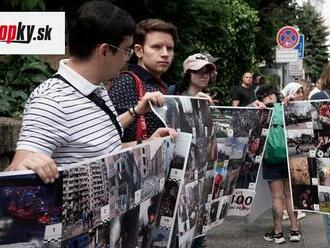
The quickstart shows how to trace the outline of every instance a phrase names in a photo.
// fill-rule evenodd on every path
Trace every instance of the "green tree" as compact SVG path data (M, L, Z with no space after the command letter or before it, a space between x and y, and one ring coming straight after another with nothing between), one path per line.
M253 6L258 12L259 21L256 34L256 56L259 62L266 62L267 65L271 65L274 61L276 44L276 35L279 29L284 26L296 24L297 9L297 5L295 1L289 0L247 0L251 6Z
M23 108L28 96L31 92L37 85L51 76L54 72L49 65L45 63L35 56L9 56L5 57L6 61L0 64L0 116L17 117L21 116Z
M48 77L54 72L47 63L41 61L38 56L28 56L0 56L0 71L0 116L13 117L20 117L25 103L29 95L34 88ZM47 9L44 0L27 0L23 1L17 0L5 0L0 3L1 11L41 11Z
M296 24L299 28L301 33L305 34L305 54L304 63L305 71L307 75L311 80L315 82L319 77L325 65L328 61L328 55L327 51L328 47L326 44L326 38L329 33L324 23L324 20L320 13L308 1L300 8Z
M3 0L2 2L1 0L0 6L2 11L41 11L46 9L46 6L44 0L23 0L25 1L19 0Z

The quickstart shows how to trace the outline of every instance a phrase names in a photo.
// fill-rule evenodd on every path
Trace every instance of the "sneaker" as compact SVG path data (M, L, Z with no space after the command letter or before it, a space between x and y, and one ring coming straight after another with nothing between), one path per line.
M268 232L264 235L264 239L267 241L272 242L274 242L278 244L281 244L285 242L285 239L282 232L281 232L277 234L275 234L274 230L269 232Z
M301 238L300 232L298 231L296 231L290 230L290 241L293 242L299 242Z
M303 211L298 211L297 218L298 220L303 218L306 217L306 213L302 212Z

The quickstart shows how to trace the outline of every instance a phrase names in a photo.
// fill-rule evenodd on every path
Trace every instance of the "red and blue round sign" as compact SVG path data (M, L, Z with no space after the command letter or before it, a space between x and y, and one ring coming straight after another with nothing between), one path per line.
M286 49L292 49L298 45L299 41L299 33L297 29L291 26L285 26L278 31L277 36L277 43L279 47Z

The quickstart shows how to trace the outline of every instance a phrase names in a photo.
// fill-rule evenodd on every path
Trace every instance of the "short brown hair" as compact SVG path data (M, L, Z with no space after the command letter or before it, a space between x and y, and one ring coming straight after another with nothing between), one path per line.
M322 81L322 88L323 90L328 89L330 89L330 63L328 63L325 67L322 73L320 78Z
M133 36L134 38L133 44L138 44L143 45L145 41L146 36L148 33L156 31L161 32L167 33L171 35L175 43L178 39L177 28L172 24L159 19L146 19L141 21L136 25L135 31Z
M312 85L311 81L304 79L300 79L299 78L298 83L302 85L304 89L304 91L312 90L313 86L313 83Z

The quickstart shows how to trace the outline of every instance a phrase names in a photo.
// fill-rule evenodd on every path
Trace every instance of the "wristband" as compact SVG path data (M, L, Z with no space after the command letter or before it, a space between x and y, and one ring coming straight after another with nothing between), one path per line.
M134 117L136 117L140 115L136 112L135 108L137 106L132 107L134 115L136 116Z
M129 108L128 111L130 115L134 118L136 117L136 113L134 109L134 106L133 108Z

